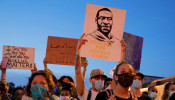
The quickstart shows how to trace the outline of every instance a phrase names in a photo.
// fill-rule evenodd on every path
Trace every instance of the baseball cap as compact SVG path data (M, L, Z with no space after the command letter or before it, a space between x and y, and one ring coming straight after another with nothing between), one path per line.
M108 76L104 75L104 71L100 69L93 69L90 74L90 78L92 78L98 76L103 76L104 78L108 78L106 77Z
M144 77L145 76L141 73L140 72L136 73L136 75L141 77L142 81Z

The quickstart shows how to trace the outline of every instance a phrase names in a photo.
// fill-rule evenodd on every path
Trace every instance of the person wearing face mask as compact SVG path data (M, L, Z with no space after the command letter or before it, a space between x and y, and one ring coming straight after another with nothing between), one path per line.
M133 93L129 92L129 88L132 84L133 83L134 71L133 66L128 63L124 61L120 63L116 66L116 67L114 71L113 78L114 81L115 79L116 87L117 88L112 89L108 89L102 92L101 92L97 95L95 100L137 100L137 98Z
M84 78L81 72L81 63L80 50L82 45L86 43L84 42L88 42L82 38L86 35L84 34L83 34L79 41L78 41L76 53L75 69L76 79L76 81L77 89L80 100L95 100L96 95L100 92L101 92L104 86L104 79L108 76L104 75L104 71L100 69L95 69L91 71L89 80L92 86L92 87L89 91L88 89L85 85L84 82Z
M169 98L173 95L171 94L175 93L175 80L174 82L170 82L166 83L164 88L164 92L162 96L162 100L169 100Z
M61 91L60 100L70 100L71 92L69 87L63 87Z
M21 100L59 100L59 98L57 96L53 95L53 89L55 85L54 80L53 82L52 76L51 74L43 70L38 70L40 71L37 71L33 73L32 73L31 77L30 77L27 85L26 88L27 95L23 95Z
M141 90L143 83L144 75L141 73L139 72L138 71L134 77L133 84L132 82L131 90L130 91L137 96L138 100L151 100L151 98L147 95L141 92Z
M154 86L148 88L148 93L149 97L153 100L157 97L157 88Z

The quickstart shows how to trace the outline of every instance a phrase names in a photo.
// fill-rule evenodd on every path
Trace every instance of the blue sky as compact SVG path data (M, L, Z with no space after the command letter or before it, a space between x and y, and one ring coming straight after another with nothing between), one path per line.
M126 10L126 17L125 22L124 31L144 38L143 44L141 64L140 70L143 74L152 76L167 77L174 76L175 66L174 60L175 52L174 54L175 48L175 28L174 30L175 24L175 5L174 7L175 1L173 0L0 0L0 54L2 54L3 45L17 46L30 47L35 48L35 61L38 69L44 69L43 61L46 52L47 40L48 36L52 36L74 38L80 38L83 32L84 23L86 7L86 3L97 5L115 8ZM117 63L115 62L99 60L92 59L88 59L89 63L86 74L86 84L89 86L88 80L90 71L95 68L100 68L104 70L106 75L112 77L109 73L116 65ZM31 75L30 70L7 69L7 82L13 82L17 85L26 85L27 81L27 77ZM69 75L75 78L74 66L69 66L57 65L49 64L48 66L54 73L58 79L61 75ZM0 59L2 59L2 55L0 55Z

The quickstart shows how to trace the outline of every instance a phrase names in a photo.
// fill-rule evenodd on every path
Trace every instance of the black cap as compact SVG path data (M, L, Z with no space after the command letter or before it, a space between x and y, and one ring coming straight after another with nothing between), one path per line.
M140 76L143 81L144 75L142 73L138 72L137 74L136 72L136 75Z

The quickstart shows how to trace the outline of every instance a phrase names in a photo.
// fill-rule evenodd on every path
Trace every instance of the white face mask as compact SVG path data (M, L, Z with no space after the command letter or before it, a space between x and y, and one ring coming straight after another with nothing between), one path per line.
M174 92L175 94L175 91L170 91L169 94L170 97Z
M155 92L151 92L149 96L150 96L151 99L153 99L157 97L157 93Z
M138 89L142 87L142 84L140 80L133 80L132 86L134 89Z
M100 78L100 80L96 80L95 82L95 86L94 86L96 90L102 90L102 89L104 86L104 80L103 82Z
M69 100L70 97L68 96L60 96L60 100Z

